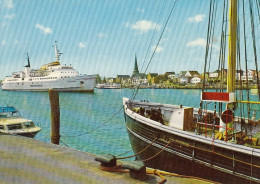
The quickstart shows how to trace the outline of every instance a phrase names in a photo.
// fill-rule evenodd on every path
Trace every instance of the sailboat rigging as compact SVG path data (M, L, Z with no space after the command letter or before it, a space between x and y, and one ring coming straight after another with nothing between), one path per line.
M240 64L238 21L238 4L237 0L229 0L229 19L228 50L227 75L227 82L224 78L225 42L225 33L226 27L222 23L221 42L221 47L219 61L219 67L223 70L218 72L223 80L221 86L227 86L226 92L223 88L214 92L206 90L206 66L204 69L204 80L203 89L201 95L201 102L199 108L187 107L183 106L135 101L127 98L123 98L123 103L125 116L126 126L131 144L135 153L141 153L136 155L137 159L143 161L146 166L180 174L187 174L205 178L225 183L230 182L245 182L260 183L260 121L257 117L256 111L251 108L252 105L259 106L260 102L254 102L249 99L245 100L236 94L236 69ZM209 48L211 40L214 36L209 32L213 25L214 7L215 1L211 1L210 6L212 10L209 15L208 42L206 49L205 64L208 60ZM257 77L257 86L259 91L259 79L257 65L257 57L255 51L255 57ZM226 4L224 0L223 21L227 18ZM208 104L214 102L214 110L207 109ZM249 111L246 115L242 110ZM246 82L246 90L248 90L248 85ZM252 4L249 5L251 12ZM252 21L250 26L254 27ZM246 104L247 108L242 105ZM254 43L254 50L256 46ZM238 111L238 104L240 107Z

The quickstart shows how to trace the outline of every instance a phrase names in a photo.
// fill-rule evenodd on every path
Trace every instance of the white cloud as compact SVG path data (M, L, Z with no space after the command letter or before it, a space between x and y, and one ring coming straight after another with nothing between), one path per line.
M14 18L16 14L8 14L4 15L5 20L6 19L9 19L10 20Z
M139 12L144 13L144 9L137 8L136 10Z
M188 21L191 22L197 22L195 23L202 22L204 20L205 16L204 14L199 14L201 15L195 15L197 16L188 18Z
M199 46L204 47L206 46L206 40L202 39L203 38L199 38L193 41L188 42L187 45L189 47Z
M4 6L8 8L9 9L15 8L14 7L14 5L12 0L4 0Z
M126 22L125 24L124 22L125 27L130 27L130 23Z
M81 48L86 48L86 44L83 42L81 42L77 45Z
M2 40L0 43L0 45L5 46L3 45L13 46L17 46L20 42L18 40L10 41L7 42L6 40Z
M151 21L143 20L139 20L141 21L138 21L135 23L131 25L128 24L130 23L126 23L125 25L126 27L130 27L131 29L139 31L141 33L145 33L151 30L157 29L155 30L160 30L160 28L161 26Z
M40 24L36 24L35 27L39 29L45 34L51 34L52 33L52 29L48 27L44 27L44 26Z
M159 53L164 49L162 47L158 46L157 45L157 49L156 46L152 46L151 50L154 51L155 49L156 48L156 51L154 52Z
M107 36L106 34L102 33L98 33L98 37L101 38L103 38Z
M1 24L2 28L6 27L7 24L4 22Z
M6 43L6 40L3 40L1 43L1 45L6 45L7 41Z

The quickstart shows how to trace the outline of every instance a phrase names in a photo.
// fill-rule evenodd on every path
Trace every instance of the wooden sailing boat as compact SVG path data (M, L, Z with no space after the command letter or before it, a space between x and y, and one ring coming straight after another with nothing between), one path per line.
M201 103L210 102L225 104L225 111L219 113L202 108L197 109L189 107L145 102L140 102L124 98L123 103L125 116L126 126L131 144L138 160L143 161L146 166L167 171L176 173L201 177L224 183L245 182L260 183L260 139L253 136L260 132L260 122L254 117L242 118L234 115L236 101L235 88L236 53L237 27L237 0L230 0L229 7L230 14L229 31L229 48L227 86L227 92L209 92L203 91L201 95ZM259 105L259 102L243 102L247 104L252 103ZM249 132L249 126L255 130ZM243 131L242 127L245 127Z

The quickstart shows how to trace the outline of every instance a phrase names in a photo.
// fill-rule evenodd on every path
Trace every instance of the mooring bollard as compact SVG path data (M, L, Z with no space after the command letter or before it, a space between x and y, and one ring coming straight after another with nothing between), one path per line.
M97 155L95 158L95 160L101 163L101 166L106 167L115 167L116 165L116 157L114 155L108 154L104 154L100 155Z
M145 180L147 179L146 168L144 164L140 161L124 161L122 164L122 168L127 169L131 170L130 171L130 177L134 179Z
M59 99L59 95L58 91L53 89L49 89L49 96L51 111L51 142L54 144L59 144L60 136L60 116Z

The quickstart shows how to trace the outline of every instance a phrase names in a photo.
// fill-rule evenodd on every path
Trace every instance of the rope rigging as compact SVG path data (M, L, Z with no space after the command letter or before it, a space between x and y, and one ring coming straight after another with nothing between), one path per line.
M144 60L140 71L142 71L145 63L146 61L146 59L148 55L150 48L151 45L155 34L155 30L156 31L159 20L160 17L164 6L165 0L164 1L161 7L160 12L157 19L155 28L154 28L153 32L152 37L147 48L146 54ZM133 90L132 99L134 100L135 97L137 93L140 86L140 83L134 91ZM146 72L147 71L143 72L146 73Z
M169 15L163 29L158 41L155 47L151 57L146 68L144 73L146 73L147 70L149 66L150 65L154 55L160 42L165 30L169 20L175 7L177 0L175 0L174 4L173 5ZM141 84L139 84L136 89L132 97L132 100L134 100Z
M205 56L204 74L203 86L202 91L204 91L205 87L206 70L206 67L208 58L208 54L210 42L211 29L212 23L211 18L213 14L212 11L212 9L214 5L214 2L212 6L212 4L213 0L211 0L210 3L208 24L207 37L206 51ZM202 100L200 106L202 109Z
M243 2L243 25L244 31L243 29L244 33L244 46L245 58L245 62L246 78L246 89L247 97L247 101L250 101L249 93L248 80L248 72L247 57L247 46L246 35L245 20L245 11L244 0ZM250 106L248 103L247 105L248 119L250 116Z
M144 60L144 61L142 65L141 70L142 72L144 65L146 61L146 59L148 55L150 48L151 45L154 37L155 35L156 30L158 25L159 19L161 16L162 11L164 6L165 0L164 0L160 10L160 12L157 19L155 28L154 28L153 32L152 37L147 48L146 54Z
M255 64L256 70L257 82L258 96L259 101L260 99L260 85L259 81L258 66L257 58L256 45L255 36L255 32L254 17L252 7L252 1L249 1L250 12L251 24L251 32L253 40L253 48L254 52Z
M240 12L239 14L240 7L239 9L240 5L238 1L238 7L237 11L238 13L237 20L238 24L237 35L237 71L239 71L239 89L240 89L239 93L240 101L243 101L243 93L242 89L243 91L242 78L242 72L241 61L240 44L240 17L239 19ZM239 105L240 113L241 117L239 121L241 121L242 117L243 119L245 118L244 111L244 105L241 103L239 103ZM243 130L241 125L241 135L243 134ZM236 135L234 138L236 139ZM236 126L236 125L237 124L233 125ZM236 128L235 126L234 129ZM234 135L234 130L233 133Z
M90 134L97 130L105 124L109 122L111 120L118 114L122 111L123 107L119 107L121 108L116 112L106 121L100 124L100 125L88 132L84 132L80 134L76 135L68 136L70 135L64 136L62 137L77 137L82 136L88 134Z
M211 36L210 39L211 40L210 43L211 43L210 46L210 54L209 61L208 72L209 74L210 67L212 56L212 51L213 53L212 48L214 40L214 33L215 29L214 28L215 28L216 16L217 8L217 4L215 0L213 7L212 20L213 18L213 27L212 26L213 31Z

